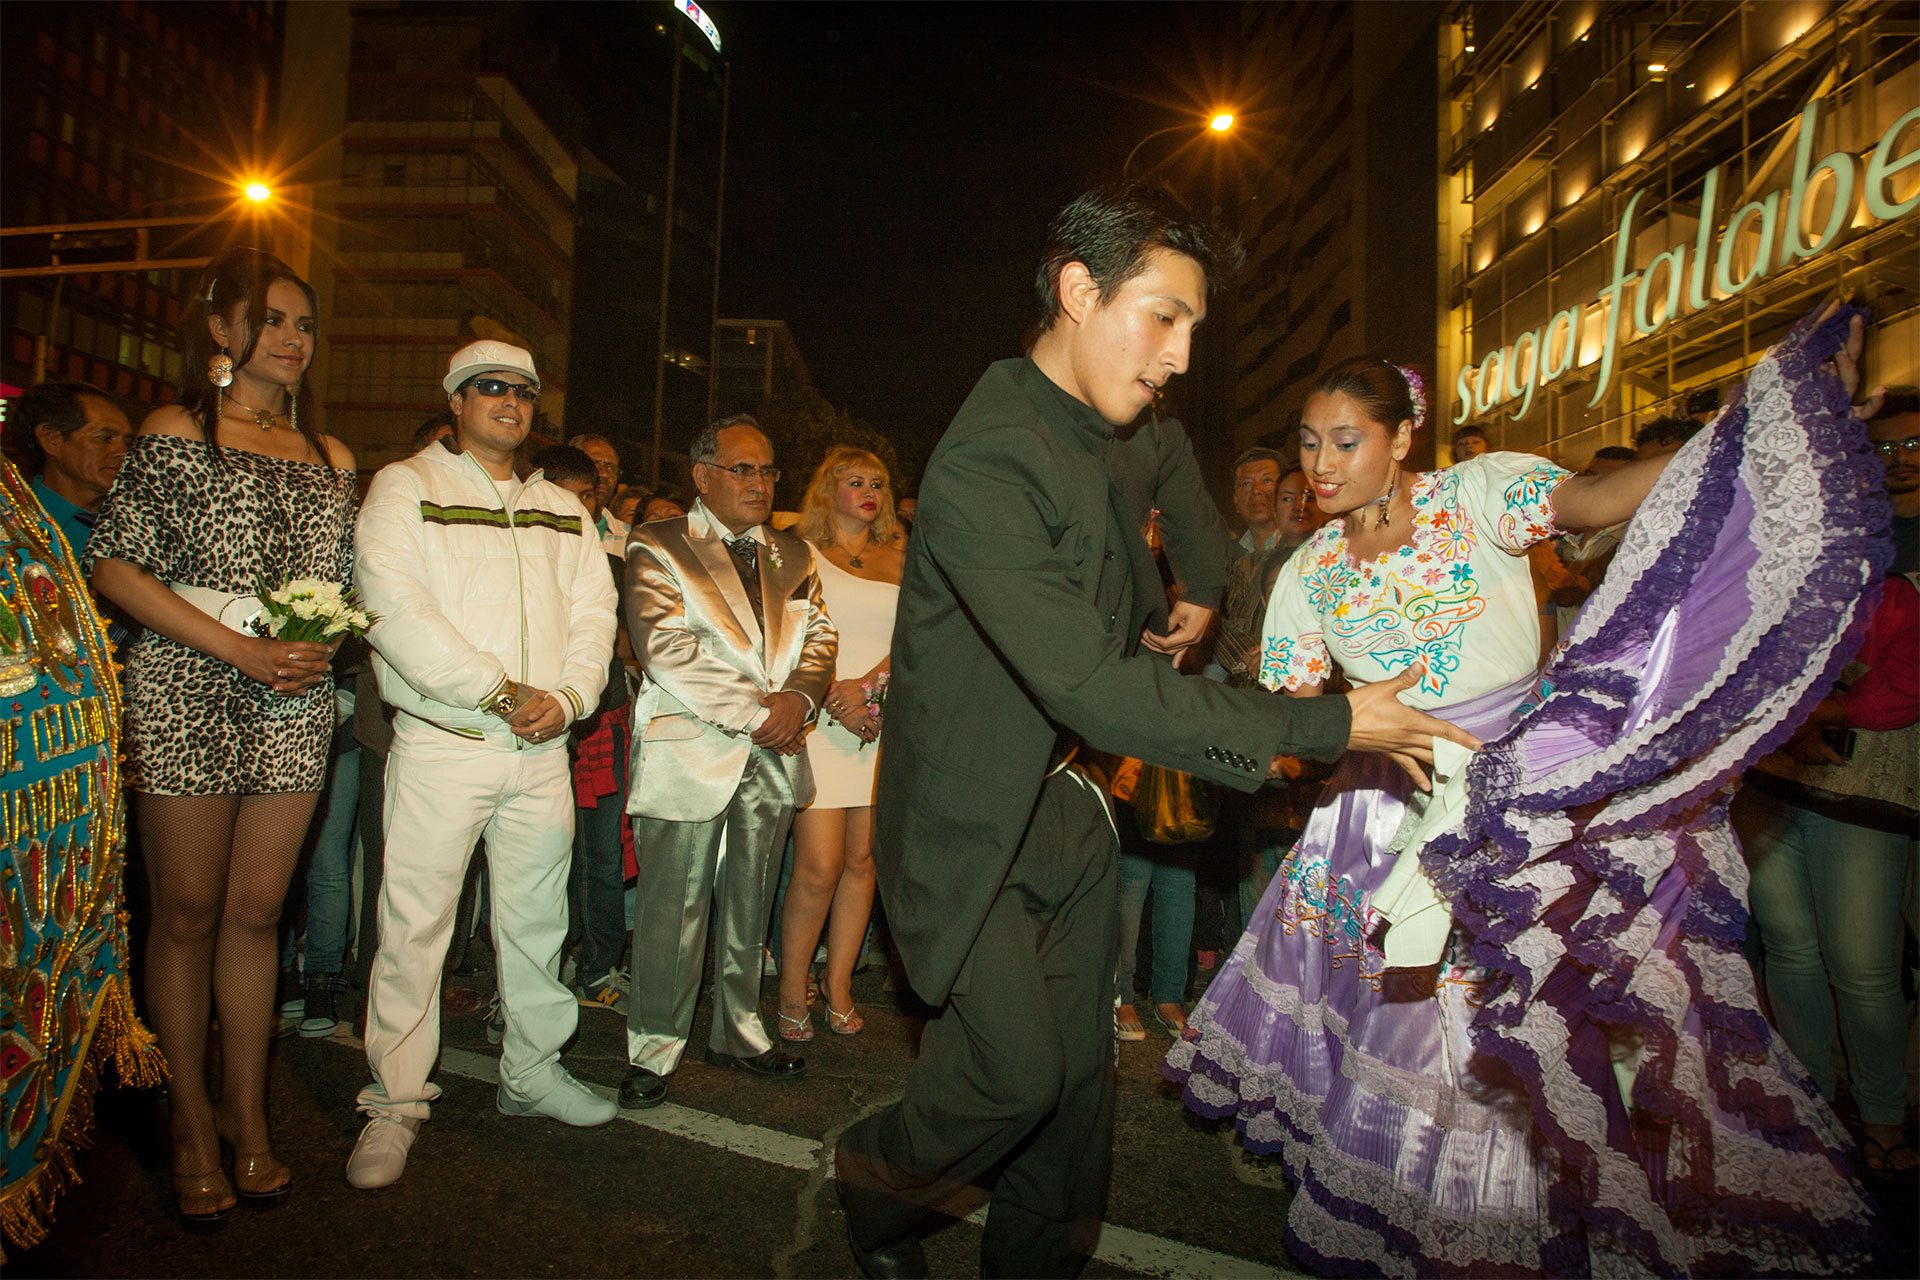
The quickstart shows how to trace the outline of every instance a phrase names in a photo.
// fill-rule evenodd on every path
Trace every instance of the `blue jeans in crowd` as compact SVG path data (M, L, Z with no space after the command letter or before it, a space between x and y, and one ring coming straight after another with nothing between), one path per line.
M569 941L577 943L575 983L588 988L619 967L623 957L627 927L620 820L624 813L627 765L622 740L614 750L618 790L599 798L594 806L576 806L572 861L569 876L569 899L572 917Z
M1748 786L1734 812L1751 873L1750 904L1764 944L1764 979L1779 1033L1830 1101L1837 1086L1832 1054L1837 1004L1851 1092L1865 1124L1901 1124L1905 1116L1907 1012L1898 977L1902 943L1902 903L1912 846L1906 836L1841 822Z
M1140 838L1132 805L1115 805L1115 815L1122 841L1119 890L1119 946L1114 989L1119 1004L1135 1004L1134 983L1138 940L1144 905L1150 889L1153 902L1150 942L1150 987L1153 1004L1185 1004L1194 919L1197 881L1188 846L1160 846Z
M351 886L360 778L359 749L350 720L336 727L331 746L332 755L326 786L317 805L312 832L313 848L305 883L307 899L304 970L307 974L339 974L353 918ZM289 928L282 945L281 968L292 966L296 953L295 931Z

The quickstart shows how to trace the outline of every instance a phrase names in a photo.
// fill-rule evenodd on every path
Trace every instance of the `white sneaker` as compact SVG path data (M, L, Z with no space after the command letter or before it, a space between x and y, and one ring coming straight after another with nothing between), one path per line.
M504 1115L520 1117L545 1116L575 1127L592 1127L609 1122L618 1115L618 1105L611 1099L601 1097L569 1074L562 1072L558 1083L544 1096L538 1100L528 1101L511 1097L503 1084L499 1089L496 1102L497 1110Z
M410 1149L416 1137L420 1123L419 1119L394 1117L378 1114L372 1116L363 1130L349 1159L346 1171L347 1182L358 1189L378 1189L394 1184L403 1173Z

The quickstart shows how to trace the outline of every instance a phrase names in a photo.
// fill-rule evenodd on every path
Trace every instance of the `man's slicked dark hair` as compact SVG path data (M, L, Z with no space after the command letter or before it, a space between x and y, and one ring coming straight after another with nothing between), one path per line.
M1290 465L1297 467L1297 461L1290 464L1288 459L1278 450L1264 446L1257 445L1247 449L1237 457L1233 464L1232 472L1235 476L1241 468L1255 462L1270 461L1278 465L1284 478Z
M1604 460L1630 462L1637 460L1637 455L1634 449L1623 446L1606 446L1597 449L1593 456L1592 461Z
M534 453L530 460L533 467L544 473L544 478L558 484L583 480L597 481L598 475L594 462L584 451L569 443L548 446Z
M1110 301L1125 282L1146 271L1148 255L1159 248L1187 256L1201 266L1210 295L1238 272L1246 256L1238 238L1211 221L1198 216L1165 187L1137 180L1125 180L1092 189L1065 206L1049 227L1046 250L1035 279L1042 331L1050 330L1062 311L1057 281L1069 262L1082 262L1100 291L1102 302Z
M1684 444L1703 429L1704 424L1687 417L1676 415L1667 415L1658 417L1637 429L1632 437L1635 449L1668 444Z
M1895 385L1886 388L1886 394L1882 405L1876 417L1891 417L1920 413L1920 390L1910 385Z

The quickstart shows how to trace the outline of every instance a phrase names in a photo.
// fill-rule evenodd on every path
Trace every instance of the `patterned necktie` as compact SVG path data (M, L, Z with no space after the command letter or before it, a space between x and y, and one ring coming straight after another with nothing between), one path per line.
M765 635L765 615L757 568L758 556L758 544L750 533L737 537L724 539L762 635Z

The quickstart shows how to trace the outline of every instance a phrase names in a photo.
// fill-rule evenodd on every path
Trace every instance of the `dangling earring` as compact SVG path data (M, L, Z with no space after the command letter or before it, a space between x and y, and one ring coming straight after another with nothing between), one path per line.
M289 411L291 427L298 433L299 429L298 416L298 389L289 395Z
M233 382L233 364L227 353L223 350L209 358L206 375L210 384L217 389L224 389Z
M1391 504L1397 490L1397 481L1399 477L1398 467L1385 495L1380 499L1377 505L1376 529L1384 529L1389 526L1391 519Z

